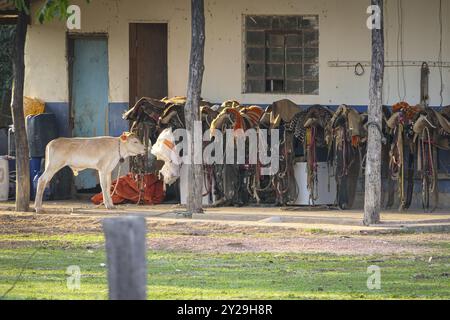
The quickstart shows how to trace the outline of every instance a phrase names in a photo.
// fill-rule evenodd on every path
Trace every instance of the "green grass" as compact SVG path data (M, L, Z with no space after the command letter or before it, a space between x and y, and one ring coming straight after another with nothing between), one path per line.
M328 299L354 299L425 298L450 299L450 255L433 255L432 261L428 262L428 256L341 256L326 254L292 254L258 253L227 254L156 251L148 251L148 289L149 299ZM0 250L0 297L10 288L28 258L37 250L36 254L24 270L22 277L13 290L7 295L5 299L107 299L106 269L102 264L107 262L102 244L103 236L96 234L70 234L61 236L40 236L32 235L24 236L0 235L0 242L11 242L11 248ZM367 277L367 268L370 264L381 267L381 290L368 290L366 285ZM81 270L81 289L73 291L68 290L66 268L71 265L78 265Z

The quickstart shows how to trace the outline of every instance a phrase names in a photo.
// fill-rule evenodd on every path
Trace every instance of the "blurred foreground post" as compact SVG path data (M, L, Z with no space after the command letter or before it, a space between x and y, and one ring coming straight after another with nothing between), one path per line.
M107 218L103 220L103 227L105 235L108 273L109 297L110 300L145 300L147 297L146 293L147 281L146 246L146 222L144 217L122 217L120 218Z

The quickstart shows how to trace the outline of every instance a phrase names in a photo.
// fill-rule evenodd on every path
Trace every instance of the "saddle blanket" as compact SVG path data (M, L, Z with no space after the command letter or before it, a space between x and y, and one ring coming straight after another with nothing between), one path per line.
M119 204L127 202L132 203L137 203L140 199L147 205L160 204L164 199L165 195L163 183L155 174L146 174L143 179L144 187L144 191L141 199L137 181L133 178L132 173L119 178L119 183L114 194L112 196L113 204ZM102 193L98 193L91 198L91 201L95 204L101 204L103 201L103 197ZM117 180L112 183L111 192L114 190Z

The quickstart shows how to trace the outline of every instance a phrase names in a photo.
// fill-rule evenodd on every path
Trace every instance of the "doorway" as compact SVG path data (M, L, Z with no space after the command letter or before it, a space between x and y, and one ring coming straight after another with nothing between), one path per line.
M107 134L109 81L108 76L108 42L106 36L77 36L73 37L69 37L69 64L71 127L73 137L88 137L103 136ZM99 183L98 175L95 170L88 169L81 172L75 178L75 186L78 191L85 190L91 190L97 187Z
M167 23L130 23L129 28L129 67L129 101L131 107L138 100L143 96L160 99L168 95L167 36L168 32Z

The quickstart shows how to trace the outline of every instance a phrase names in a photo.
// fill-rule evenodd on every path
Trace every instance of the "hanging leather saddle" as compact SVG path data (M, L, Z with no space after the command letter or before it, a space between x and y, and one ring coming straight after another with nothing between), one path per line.
M247 187L249 177L248 166L236 164L214 164L214 172L216 184L216 205L242 205L249 201L249 191ZM249 129L259 127L259 122L264 112L264 110L257 106L240 106L236 101L230 100L222 104L224 108L210 124L211 135L215 135L218 130L226 137L225 130L229 129L233 130L234 137L239 137ZM246 157L248 157L248 148L246 148ZM224 149L227 143L224 140Z
M356 188L359 176L361 170L362 156L364 146L362 138L366 135L363 125L363 119L359 113L354 109L346 105L340 105L326 127L326 134L325 138L328 146L328 160L332 166L335 165L335 177L337 184L337 192L336 203L342 209L347 209L353 206L356 193Z

